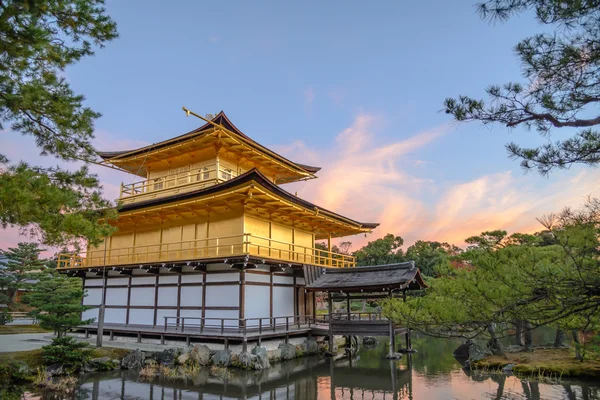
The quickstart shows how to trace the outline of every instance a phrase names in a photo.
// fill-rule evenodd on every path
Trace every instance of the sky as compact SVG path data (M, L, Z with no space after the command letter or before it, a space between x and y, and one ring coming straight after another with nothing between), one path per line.
M120 37L64 72L73 89L87 98L85 104L104 115L96 121L95 146L100 150L121 150L157 142L195 129L202 121L184 116L182 105L202 115L224 110L234 124L253 139L295 161L322 167L317 179L284 187L323 207L360 221L382 223L371 235L350 237L354 250L390 232L403 237L407 246L419 239L445 241L463 246L465 238L486 230L504 229L510 232L530 232L541 229L535 217L584 203L587 195L598 195L599 170L578 166L543 177L534 172L524 173L517 162L508 158L504 145L511 140L528 147L567 137L570 131L555 132L551 138L542 138L534 132L475 123L458 124L442 111L444 98L465 94L481 99L488 85L523 80L513 49L519 40L544 29L527 13L502 24L480 20L472 0L416 2L379 1L369 3L343 0L290 2L272 1L182 2L108 0L105 8L117 23ZM54 165L56 160L40 156L31 139L5 130L0 133L0 151L13 161L22 159L42 165ZM117 198L119 182L133 182L136 177L94 166L103 183L107 198ZM27 240L13 229L0 230L0 249Z

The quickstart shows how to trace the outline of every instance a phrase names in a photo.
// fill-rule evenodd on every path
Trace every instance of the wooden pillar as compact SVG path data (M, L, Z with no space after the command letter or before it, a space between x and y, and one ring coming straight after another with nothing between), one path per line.
M347 293L347 316L348 320L350 320L351 308L351 306L350 293Z
M332 297L331 292L327 292L328 298L329 324L329 350L332 354L333 352L334 342L332 326L332 320L333 308Z
M389 356L392 357L396 351L395 344L395 333L393 325L393 324L390 320L389 325Z
M328 233L328 256L327 254L328 260L327 265L332 266L332 257L331 253L332 249L331 242L331 233Z

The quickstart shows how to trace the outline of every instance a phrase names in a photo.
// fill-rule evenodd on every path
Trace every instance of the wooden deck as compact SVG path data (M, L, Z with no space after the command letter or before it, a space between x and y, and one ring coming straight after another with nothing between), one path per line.
M144 338L160 338L162 345L169 338L183 340L189 345L193 341L223 341L226 349L230 342L241 343L245 350L248 342L256 342L260 345L262 340L269 339L283 338L287 341L290 337L318 335L333 337L333 335L350 336L393 336L401 334L409 335L409 330L393 324L378 313L338 313L317 318L306 316L297 316L266 318L243 319L219 318L165 317L164 325L141 325L104 323L103 331L113 340L115 335L136 336L139 343ZM86 336L97 333L98 325L94 323L78 327L77 330L85 332Z

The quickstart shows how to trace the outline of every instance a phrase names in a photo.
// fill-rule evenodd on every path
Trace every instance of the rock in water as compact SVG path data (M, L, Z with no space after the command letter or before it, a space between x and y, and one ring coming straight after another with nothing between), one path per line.
M229 350L218 350L212 357L212 363L217 366L224 367L228 367L230 364L231 355L231 351Z
M470 346L474 343L470 340L467 340L464 344L460 345L453 353L453 355L459 362L463 363L467 360L469 359L469 350Z
M318 344L315 340L311 339L308 339L303 342L306 354L317 354L319 349L318 348Z
M508 364L502 368L502 372L506 374L512 374L515 364Z
M278 347L281 351L281 360L290 360L296 358L296 346L292 345L293 344L280 343Z
M370 346L374 346L378 344L378 339L375 337L369 336L367 336L363 338L363 345Z
M211 359L210 350L207 345L195 345L190 354L190 358L196 361L200 365L208 365Z
M489 355L491 355L490 351L478 345L473 343L469 348L468 351L469 355L469 359L471 362L476 361L482 360L484 358Z
M64 373L64 369L62 364L53 364L46 367L46 374L50 376L63 375Z
M178 362L178 364L183 365L190 359L190 355L188 353L184 353L179 356L177 360Z
M252 354L257 357L254 363L254 368L252 369L261 370L270 368L270 363L267 350L263 347L255 346L252 350Z
M151 357L155 360L160 364L166 365L170 366L174 364L175 361L178 356L178 349L172 348L165 350L161 352L154 352Z
M140 349L136 349L128 354L122 359L121 364L121 368L126 369L140 368L145 365L145 358L143 354Z

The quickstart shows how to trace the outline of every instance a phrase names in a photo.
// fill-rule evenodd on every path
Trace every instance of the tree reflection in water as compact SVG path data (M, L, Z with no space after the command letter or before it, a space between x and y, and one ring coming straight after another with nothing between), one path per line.
M463 371L460 365L451 355L458 342L414 335L413 346L418 352L399 361L386 360L388 342L383 340L373 349L361 349L354 358L330 359L307 358L276 364L269 370L256 372L244 371L230 371L225 373L203 369L196 375L184 379L170 380L158 378L151 382L140 381L135 371L115 371L86 375L74 398L83 400L126 399L174 400L239 399L292 399L323 400L332 398L353 400L364 399L401 399L406 400L471 398L496 399L512 399L516 398L532 400L551 399L586 400L600 400L600 386L591 382L577 382L552 385L517 379L511 376L499 375L485 376Z

